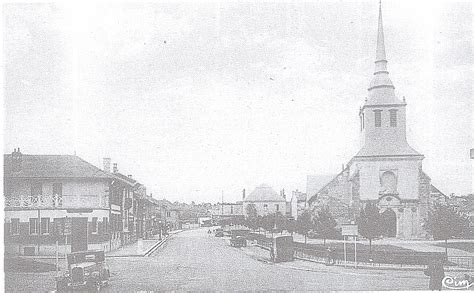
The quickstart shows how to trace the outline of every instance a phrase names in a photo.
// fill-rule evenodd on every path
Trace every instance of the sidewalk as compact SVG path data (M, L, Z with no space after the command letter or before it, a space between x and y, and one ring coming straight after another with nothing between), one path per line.
M151 252L157 247L162 245L164 243L173 235L182 231L182 230L169 231L169 235L163 236L161 241L156 234L153 239L149 239L145 240L140 239L135 242L106 253L106 257L141 257L145 256Z
M159 244L160 242L165 241L167 237L163 237L161 241L159 238L146 240L139 239L135 242L124 246L106 253L106 257L116 257L137 256L135 257L145 256L146 253L155 246Z

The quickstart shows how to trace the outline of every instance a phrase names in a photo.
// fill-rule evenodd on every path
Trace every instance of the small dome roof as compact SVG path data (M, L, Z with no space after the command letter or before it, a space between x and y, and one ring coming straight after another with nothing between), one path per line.
M261 184L254 189L243 201L250 202L275 201L285 201L285 199L281 196L268 185L266 184Z

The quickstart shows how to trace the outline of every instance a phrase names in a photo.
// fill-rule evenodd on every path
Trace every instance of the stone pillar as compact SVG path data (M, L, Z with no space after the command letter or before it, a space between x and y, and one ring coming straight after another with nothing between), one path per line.
M397 217L397 230L396 237L399 238L404 238L404 213L403 208L399 208L395 210Z

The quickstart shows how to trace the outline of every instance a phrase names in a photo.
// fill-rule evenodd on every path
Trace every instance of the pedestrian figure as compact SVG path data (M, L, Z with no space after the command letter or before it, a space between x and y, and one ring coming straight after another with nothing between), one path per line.
M273 245L270 249L270 257L272 262L275 262L275 257Z
M430 276L429 286L429 290L441 290L442 288L442 281L445 276L444 272L443 259L439 258L435 258L437 259L432 260L428 267L424 272L425 275Z
M335 259L334 255L334 251L329 247L328 246L326 253L327 258L326 263L326 265L334 265L335 262L334 257Z

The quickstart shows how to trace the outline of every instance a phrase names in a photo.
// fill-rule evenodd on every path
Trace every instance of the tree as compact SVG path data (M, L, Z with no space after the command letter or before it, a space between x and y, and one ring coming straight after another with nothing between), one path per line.
M275 220L275 226L278 231L282 234L283 230L286 230L287 228L287 221L286 217L281 214L281 212L277 212L274 214Z
M320 237L324 239L324 245L326 245L326 239L329 238L333 237L337 234L337 230L336 229L337 223L335 219L333 217L328 208L321 209L323 210L318 211L317 215L314 219L313 221L315 229L315 230L319 236Z
M293 233L297 231L297 221L295 221L295 220L291 218L292 219L287 219L286 228L288 232L292 235L293 235Z
M425 229L432 235L435 240L445 240L445 252L447 258L448 240L449 239L462 236L466 229L469 225L469 221L467 217L458 212L455 207L443 204L436 204L430 211L424 225Z
M262 224L264 230L266 231L270 231L272 234L273 237L273 233L275 225L275 214L267 214L262 217Z
M246 216L245 222L247 226L248 227L253 230L258 229L259 227L257 210L255 204L248 204L246 207L246 212L247 218Z
M358 228L359 234L368 239L369 241L369 252L371 252L372 246L372 240L381 236L382 232L381 223L381 218L380 213L378 208L375 204L371 203L367 203L360 213L360 216L358 220Z
M296 229L298 233L304 235L305 239L305 245L307 241L307 236L312 227L312 216L310 211L304 211L298 218L296 222Z
M257 211L255 204L251 204L253 203L246 205L245 210L246 208L246 213L247 217L251 217L256 218L258 214Z

